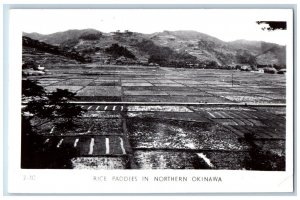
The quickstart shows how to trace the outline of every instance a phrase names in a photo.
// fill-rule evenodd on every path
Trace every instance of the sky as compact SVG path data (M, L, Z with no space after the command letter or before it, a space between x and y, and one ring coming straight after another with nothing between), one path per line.
M292 37L292 13L287 10L239 9L147 9L92 9L88 10L80 9L75 10L73 9L24 9L22 10L11 10L12 18L17 17L15 19L23 32L35 32L43 34L48 34L56 32L65 31L71 29L79 29L92 28L104 32L110 32L118 30L122 31L127 30L144 33L149 33L160 32L166 30L172 31L177 30L192 30L208 34L224 41L232 41L240 39L271 42L285 45L289 37ZM267 31L263 31L256 21L287 21L288 25L288 30Z

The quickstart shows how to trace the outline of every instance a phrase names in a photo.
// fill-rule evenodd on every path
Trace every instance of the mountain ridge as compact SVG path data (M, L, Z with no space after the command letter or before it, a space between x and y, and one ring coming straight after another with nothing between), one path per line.
M149 34L127 31L121 32L119 31L107 33L92 29L74 29L45 35L37 33L23 33L23 35L49 44L59 46L68 50L78 51L80 53L84 53L91 57L93 61L101 62L101 56L106 58L111 56L106 49L110 48L112 45L117 44L134 54L137 60L147 60L165 66L170 66L173 64L179 66L185 63L189 66L204 66L211 65L215 66L248 64L246 65L279 65L285 68L286 60L286 47L278 44L261 41L251 41L243 39L227 42L221 40L207 34L189 30L166 31Z

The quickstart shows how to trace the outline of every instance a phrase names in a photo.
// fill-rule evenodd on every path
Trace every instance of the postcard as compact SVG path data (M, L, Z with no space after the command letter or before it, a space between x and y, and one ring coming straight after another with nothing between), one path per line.
M190 9L11 9L9 13L9 68L8 86L9 90L8 141L8 192L14 194L22 193L49 194L68 194L87 193L91 194L142 193L246 193L293 192L294 139L293 121L294 33L292 8L272 9L203 9L199 7Z

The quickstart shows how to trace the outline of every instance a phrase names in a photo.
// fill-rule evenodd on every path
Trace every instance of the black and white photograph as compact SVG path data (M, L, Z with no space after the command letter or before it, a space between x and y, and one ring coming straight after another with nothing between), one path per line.
M213 23L220 32L207 34L205 25L210 29L211 23L194 21L194 29L181 31L181 22L171 30L156 31L155 23L161 23L159 27L168 28L168 23L176 23L170 19L150 23L148 17L145 22L150 26L145 31L129 26L135 16L121 16L94 20L100 25L96 27L75 29L66 27L56 32L56 27L45 27L44 32L36 32L32 29L22 34L22 149L21 168L120 169L223 169L277 171L285 171L286 71L293 66L286 66L286 55L285 38L278 40L278 35L286 33L287 21L238 21L241 25L225 20L232 25L224 26L223 22ZM240 33L231 36L233 40L228 41L217 37L227 33L222 28L227 28L232 33L239 31L244 27L257 34L252 38L248 38ZM111 26L107 30L102 30L101 26ZM125 24L119 27L120 20Z
M94 9L87 10L57 9L36 9L19 12L22 20L16 40L19 45L17 68L20 76L19 85L21 95L18 94L20 127L19 142L20 157L18 167L22 170L49 170L75 172L87 170L91 173L95 172L124 173L137 170L145 174L159 171L161 175L153 177L153 181L163 182L167 181L220 182L225 181L223 176L202 176L184 177L187 172L195 173L204 171L210 173L217 171L228 172L275 172L281 174L291 170L293 128L286 123L293 120L287 108L291 111L293 62L293 21L291 9L274 10L270 9ZM125 181L127 177L112 177L112 181ZM164 171L169 173L172 169L173 176L164 176ZM141 177L130 178L134 181ZM93 179L102 179L96 175Z

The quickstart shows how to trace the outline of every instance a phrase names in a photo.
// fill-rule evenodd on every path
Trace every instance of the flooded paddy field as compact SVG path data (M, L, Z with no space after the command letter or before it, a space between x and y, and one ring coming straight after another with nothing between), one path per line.
M93 66L95 67L81 66L77 68L59 67L48 68L47 74L40 76L33 76L29 79L36 79L47 91L52 91L57 88L70 90L76 93L75 102L87 111L82 117L76 121L76 127L71 130L57 130L54 124L57 119L42 125L38 131L44 150L53 156L58 151L69 152L73 155L69 161L68 168L81 169L216 169L247 170L266 170L281 171L285 169L286 109L285 75L279 74L260 74L247 72L223 70L190 69L132 66ZM147 102L155 103L148 106Z

